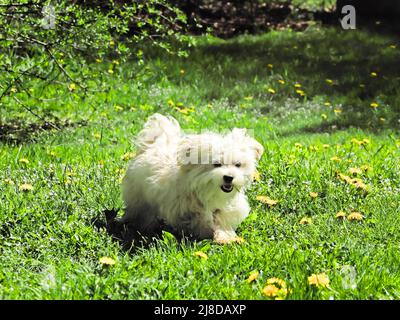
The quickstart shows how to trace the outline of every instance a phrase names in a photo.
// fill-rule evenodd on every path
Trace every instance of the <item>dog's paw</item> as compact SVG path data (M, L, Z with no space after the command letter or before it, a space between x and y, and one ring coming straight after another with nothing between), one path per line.
M215 243L222 244L239 243L243 243L244 241L244 239L240 237L237 236L235 232L229 231L216 230L214 234L214 238L213 239Z

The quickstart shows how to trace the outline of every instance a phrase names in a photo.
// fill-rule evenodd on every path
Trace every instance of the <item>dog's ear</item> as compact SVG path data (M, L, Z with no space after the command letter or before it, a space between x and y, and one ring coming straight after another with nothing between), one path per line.
M262 145L248 134L248 130L244 128L235 128L230 133L231 137L234 142L243 143L247 146L254 152L255 158L258 161L261 157L264 151L264 149Z

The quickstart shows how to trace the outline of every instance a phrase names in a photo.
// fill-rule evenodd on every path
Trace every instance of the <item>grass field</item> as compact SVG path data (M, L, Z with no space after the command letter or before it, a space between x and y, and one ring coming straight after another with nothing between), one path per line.
M302 33L283 31L256 36L244 36L227 41L201 37L187 59L168 56L154 52L144 52L144 65L138 66L132 62L93 62L93 72L98 72L98 92L81 101L75 94L79 87L30 88L32 93L39 93L43 100L37 101L18 91L14 94L27 106L58 118L60 130L32 130L40 121L10 98L5 100L0 110L0 120L22 128L7 139L18 143L1 142L0 154L0 299L211 299L400 299L400 160L400 104L400 45L397 38L360 31L345 31L315 26ZM168 233L145 248L135 248L128 252L104 230L95 228L92 221L107 209L122 208L120 181L134 148L132 140L148 116L155 112L174 115L185 129L199 131L203 129L222 130L236 126L249 128L266 149L259 166L260 178L247 193L253 211L237 231L245 243L220 246L209 241L179 242ZM277 281L264 291L268 280L274 277L284 280L287 290ZM110 257L116 264L108 266L99 262L101 257ZM266 204L256 198L262 195L278 202ZM249 284L248 277L257 271L260 275ZM336 217L341 210L348 219ZM195 255L201 250L208 258Z

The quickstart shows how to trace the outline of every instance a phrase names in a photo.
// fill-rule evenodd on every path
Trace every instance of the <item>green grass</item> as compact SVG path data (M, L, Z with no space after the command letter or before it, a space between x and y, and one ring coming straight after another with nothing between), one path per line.
M0 299L268 299L261 292L270 277L285 279L289 289L288 299L400 299L400 217L399 174L400 137L398 133L400 108L399 69L400 47L393 38L360 31L343 31L315 26L302 33L283 31L257 36L245 36L227 41L200 38L187 59L170 57L154 52L145 52L145 65L139 67L130 61L116 65L113 76L107 73L110 63L96 64L92 69L99 73L96 88L105 90L82 100L58 84L41 92L41 87L31 88L44 99L61 98L39 102L17 93L22 101L37 111L38 103L44 112L77 123L84 118L88 125L66 127L59 130L37 132L31 139L16 145L2 143L0 153ZM174 115L186 130L222 130L236 126L250 128L266 150L258 168L262 178L247 192L253 211L237 231L246 243L221 246L208 241L180 243L167 234L147 248L140 248L127 252L103 230L96 229L91 222L107 208L121 208L120 179L127 164L122 155L134 151L132 141L147 117L155 112ZM25 124L39 121L9 98L1 109L1 122L20 120ZM371 168L359 176L368 187L368 193L338 179L338 173L350 175L349 168L367 165ZM308 276L325 272L331 281L328 288L315 288L308 284ZM341 221L334 217L341 210L348 214L354 210L363 214L363 221ZM271 208L256 200L256 195L265 195L280 202ZM348 265L355 269L352 289L344 284ZM115 266L104 267L98 261L104 255L116 260ZM260 271L259 279L250 284L245 281L254 270ZM34 189L27 192L19 191L19 185L30 183ZM204 251L208 256L207 261L194 256L195 251ZM311 217L313 223L305 225L299 223L303 217ZM294 89L296 82L306 94L303 98ZM359 146L353 139L370 141ZM310 197L309 192L318 192L316 200ZM138 81L132 76L139 72L143 74ZM376 109L369 106L373 102L380 104ZM336 156L342 161L330 160Z

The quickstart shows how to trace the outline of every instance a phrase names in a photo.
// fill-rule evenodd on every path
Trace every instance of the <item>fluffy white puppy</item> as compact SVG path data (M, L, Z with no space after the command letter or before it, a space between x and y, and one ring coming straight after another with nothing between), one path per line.
M245 129L235 129L224 135L209 132L200 134L183 134L177 121L171 117L166 117L160 114L153 114L148 120L136 139L137 155L130 163L123 181L123 198L127 209L121 222L134 224L135 228L142 233L152 232L162 221L176 230L201 239L211 238L220 243L226 243L237 240L235 231L238 226L247 216L250 210L245 191L253 180L253 175L256 170L256 164L263 152L263 146L248 135Z

